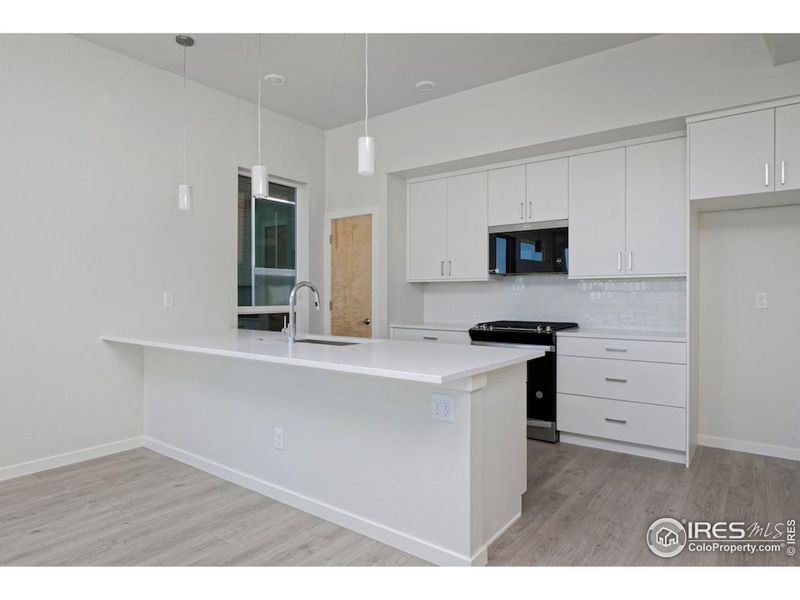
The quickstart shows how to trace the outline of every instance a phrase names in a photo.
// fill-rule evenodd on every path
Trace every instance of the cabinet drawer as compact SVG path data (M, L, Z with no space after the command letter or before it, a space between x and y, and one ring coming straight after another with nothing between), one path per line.
M684 365L563 356L559 356L557 362L557 392L564 393L617 399L633 402L680 407L686 407L686 369Z
M684 409L678 408L634 403L608 399L577 396L558 393L557 398L557 420L559 431L677 450L685 450L686 417Z
M422 329L392 328L392 339L410 341L420 341L459 344L470 344L470 338L468 332L444 330Z
M682 342L661 342L634 340L594 338L559 337L557 345L557 355L616 359L685 364L686 360L686 344Z

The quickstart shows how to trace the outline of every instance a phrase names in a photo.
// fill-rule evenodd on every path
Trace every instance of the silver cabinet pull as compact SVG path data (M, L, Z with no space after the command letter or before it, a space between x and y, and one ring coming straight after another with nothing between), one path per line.
M438 340L438 337L430 336L423 336L423 340L436 341Z
M628 351L628 349L626 348L620 348L606 347L605 350L609 352L619 352L623 353Z
M525 220L524 213L524 202L521 201L520 204L520 219L521 221Z
M623 378L622 378L605 377L605 380L611 382L623 383L627 383L627 379Z
M769 163L765 163L765 186L769 186Z
M448 270L447 275L450 276L452 275L452 261L450 260L448 260Z
M785 185L785 161L781 160L781 185Z
M619 252L618 255L618 271L621 271L622 269L622 252Z
M632 251L629 251L628 256L628 271L632 271Z
M622 424L626 424L627 420L622 419L610 418L606 417L605 420L606 422Z
M440 272L441 276L443 276L445 275L444 266L445 261L443 260L441 261Z
M531 220L532 218L532 201L529 201L528 204L528 220Z

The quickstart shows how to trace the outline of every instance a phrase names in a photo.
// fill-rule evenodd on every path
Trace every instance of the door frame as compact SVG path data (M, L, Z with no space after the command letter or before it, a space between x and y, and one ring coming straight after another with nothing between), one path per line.
M323 298L324 310L324 335L331 335L331 315L330 304L332 293L332 221L336 219L366 215L370 215L372 223L371 242L372 265L371 274L371 294L372 298L371 319L371 337L375 338L375 318L378 308L378 304L376 300L376 292L378 281L378 250L376 242L378 233L377 212L377 207L372 206L360 208L332 211L325 213L324 235L323 241L328 240L324 245L325 287L327 298Z

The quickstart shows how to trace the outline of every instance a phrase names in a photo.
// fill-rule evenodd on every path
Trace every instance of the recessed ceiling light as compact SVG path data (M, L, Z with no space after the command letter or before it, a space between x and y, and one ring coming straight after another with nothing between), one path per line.
M432 81L426 80L416 82L415 87L420 91L427 92L432 91L436 87L436 83Z
M264 75L264 80L269 84L277 86L281 86L285 84L286 79L283 75L279 74L272 73Z

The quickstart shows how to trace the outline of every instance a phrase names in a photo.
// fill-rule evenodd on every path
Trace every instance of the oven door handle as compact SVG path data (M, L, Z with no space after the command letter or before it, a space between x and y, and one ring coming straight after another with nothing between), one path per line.
M526 344L498 342L480 341L473 340L470 345L500 347L520 349L537 350L541 350L547 352L554 352L556 348L554 346Z

